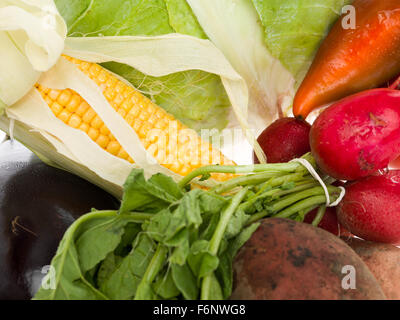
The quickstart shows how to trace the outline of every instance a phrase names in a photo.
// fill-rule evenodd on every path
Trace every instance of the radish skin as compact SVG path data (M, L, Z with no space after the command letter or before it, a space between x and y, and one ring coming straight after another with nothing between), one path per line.
M311 128L310 139L311 151L321 169L333 178L340 180L354 180L368 176L380 170L388 167L389 163L400 155L400 91L388 89L374 89L351 96L340 101L327 108L316 120Z
M353 234L365 240L393 244L400 244L400 170L393 170L381 175L371 176L349 184L346 187L346 194L344 198L337 208L337 214L339 222Z
M257 140L266 155L268 163L284 163L294 159L299 158L310 151L309 136L311 125L305 121L290 117L286 117L277 120L264 130ZM259 162L254 154L254 163L259 163Z

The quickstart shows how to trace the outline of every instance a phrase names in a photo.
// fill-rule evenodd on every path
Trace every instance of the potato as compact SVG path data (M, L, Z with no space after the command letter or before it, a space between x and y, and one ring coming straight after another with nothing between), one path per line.
M383 291L371 272L361 259L345 242L326 231L307 224L284 219L272 219L264 219L261 225L251 238L239 252L234 263L234 287L231 299L258 300L280 299L285 300L314 300L318 299L329 300L354 299L386 299ZM342 269L346 266L353 266L355 271L355 283L356 289L343 289L342 282L349 285L348 278L351 274Z
M387 244L371 242L353 238L345 240L362 259L364 261L380 284L387 298L393 300L400 300L400 248Z

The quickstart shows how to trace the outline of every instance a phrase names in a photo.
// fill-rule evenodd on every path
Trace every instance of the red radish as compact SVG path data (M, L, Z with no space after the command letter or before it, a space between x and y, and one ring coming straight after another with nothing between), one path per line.
M385 243L400 244L400 170L393 170L381 175L372 176L350 183L346 187L346 194L344 198L337 208L338 221L353 234L366 240Z
M339 225L336 213L336 209L332 207L327 207L326 211L324 216L318 225L318 227L323 229L337 236L340 235L340 225ZM319 209L316 209L306 215L304 221L305 223L312 224L313 221L317 214L318 210Z
M354 236L339 223L337 217L336 208L332 207L328 207L323 218L318 225L318 227L327 231L337 236L345 237L346 238L350 238ZM309 213L305 216L304 223L311 224L316 216L318 211L318 208Z
M321 169L330 176L339 180L355 180L372 174L381 169L385 168L400 155L400 92L392 89L373 89L351 96L340 101L327 108L317 119L313 125L310 134L311 151Z
M311 127L307 122L295 118L285 117L277 120L264 130L257 140L266 155L268 163L284 163L302 156L310 151L309 140L309 134ZM257 159L254 155L254 162L258 163Z

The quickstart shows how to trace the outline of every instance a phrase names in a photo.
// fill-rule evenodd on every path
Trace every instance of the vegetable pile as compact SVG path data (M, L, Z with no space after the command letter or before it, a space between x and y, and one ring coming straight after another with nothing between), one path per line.
M1 256L7 258L24 243L24 254L18 261L18 274L0 258L0 268L18 283L0 283L0 298L9 290L21 298L31 297L38 287L25 279L53 256L50 269L34 299L316 299L380 299L400 297L399 288L388 284L388 274L398 274L398 252L393 245L400 245L400 171L387 169L400 159L400 77L400 28L400 4L398 0L216 0L77 1L59 0L0 0L0 129L28 146L47 164L69 171L99 186L101 190L65 172L35 161L29 167L30 173L1 154L11 142L0 143L0 178ZM357 267L357 290L346 291L342 283L344 265ZM12 199L21 193L24 179L37 187L28 193L32 215ZM388 259L381 250L395 261L379 274L372 261ZM351 15L339 15L346 4ZM23 240L14 230L23 228Z
M52 262L57 276L54 290L39 289L35 299L171 299L175 298L196 299L227 299L231 295L233 279L232 263L240 247L248 240L259 225L258 220L267 217L280 217L302 221L307 213L326 202L326 197L323 189L302 164L294 163L247 166L219 166L203 167L192 172L177 184L171 178L158 173L146 181L142 170L133 170L125 185L125 191L119 211L94 211L77 220L67 231ZM188 188L188 183L198 176L205 180L214 172L227 172L241 175L220 184L208 191ZM327 182L331 201L335 201L342 191ZM308 154L308 161L313 162Z

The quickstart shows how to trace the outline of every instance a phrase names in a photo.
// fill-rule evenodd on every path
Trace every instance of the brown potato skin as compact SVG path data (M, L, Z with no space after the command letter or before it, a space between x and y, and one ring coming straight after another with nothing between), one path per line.
M236 300L360 300L370 299L382 300L386 298L376 279L358 255L344 242L337 237L321 229L307 224L284 219L271 218L263 221L258 229L251 238L239 252L234 263L234 286L231 299ZM342 288L342 280L347 275L342 273L342 268L347 265L355 266L356 273L356 289L346 290Z
M400 300L400 248L394 246L389 244L377 243L354 238L347 238L345 240L350 247L360 256L378 281L387 298L391 300Z

